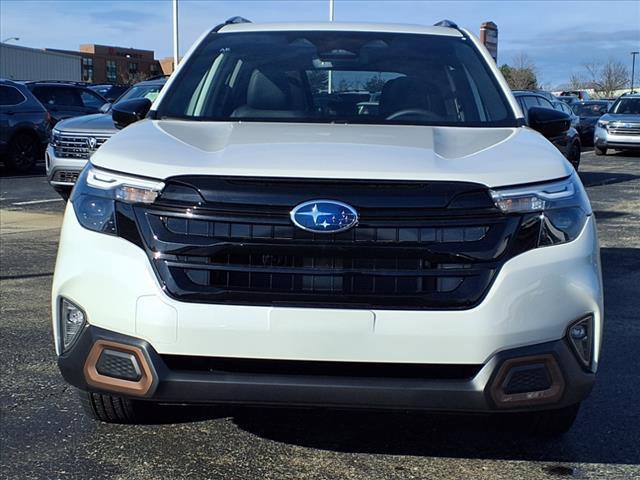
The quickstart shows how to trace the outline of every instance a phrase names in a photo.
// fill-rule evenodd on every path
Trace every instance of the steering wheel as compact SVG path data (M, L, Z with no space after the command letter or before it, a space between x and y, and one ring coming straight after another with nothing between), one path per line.
M409 109L405 109L395 112L390 115L386 117L386 120L394 120L404 116L408 116L410 115L424 117L428 120L439 120L442 118L433 112L425 109L415 108L411 108Z

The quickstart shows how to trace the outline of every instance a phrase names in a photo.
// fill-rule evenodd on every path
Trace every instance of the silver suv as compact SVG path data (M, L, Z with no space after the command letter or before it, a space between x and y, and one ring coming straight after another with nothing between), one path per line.
M632 149L636 149L640 150L640 94L636 93L621 95L607 113L598 120L594 134L594 143L596 155L606 155L608 149L625 150Z
M111 104L107 104L103 109L103 113L75 117L59 122L53 130L46 153L46 169L49 183L63 198L67 199L81 171L93 153L118 131L113 121L111 111ZM156 98L166 82L166 78L162 77L138 83L127 90L116 102L138 98L146 98L152 101Z

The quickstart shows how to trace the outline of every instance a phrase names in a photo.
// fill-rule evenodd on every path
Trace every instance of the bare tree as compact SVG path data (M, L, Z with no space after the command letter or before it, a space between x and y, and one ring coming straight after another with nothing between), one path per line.
M119 76L120 83L127 85L132 85L139 82L143 81L150 77L147 73L139 71L135 72L122 72Z
M607 97L614 95L616 91L626 87L629 81L629 72L627 67L621 62L610 59L604 63L600 63L596 61L591 62L584 65L589 75L592 87L598 92Z
M537 68L529 56L525 53L521 53L514 58L511 65L502 65L500 69L512 90L523 90L538 89L538 82L536 74Z
M590 83L584 76L580 74L572 73L569 79L569 88L572 90L581 90L587 88L592 88Z

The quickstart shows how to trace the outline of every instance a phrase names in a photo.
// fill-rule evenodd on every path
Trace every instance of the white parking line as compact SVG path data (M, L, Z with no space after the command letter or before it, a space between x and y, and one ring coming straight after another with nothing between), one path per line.
M30 201L18 202L12 203L12 205L17 206L29 205L45 203L50 203L59 201L63 201L63 199L61 198L56 198L52 199L34 200Z

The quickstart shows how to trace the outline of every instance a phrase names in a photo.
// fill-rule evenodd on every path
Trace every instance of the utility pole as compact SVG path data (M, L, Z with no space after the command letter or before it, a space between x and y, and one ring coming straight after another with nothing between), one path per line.
M329 0L329 21L332 22L334 21L334 0ZM329 70L328 81L328 94L332 94L332 70Z
M636 54L637 56L640 52L636 51L632 51L634 52L631 52L632 58L632 65L631 84L631 93L635 92L634 91L634 86L635 66L635 62Z
M178 24L178 0L173 0L173 53L174 61L173 70L176 71L179 61L179 57Z

